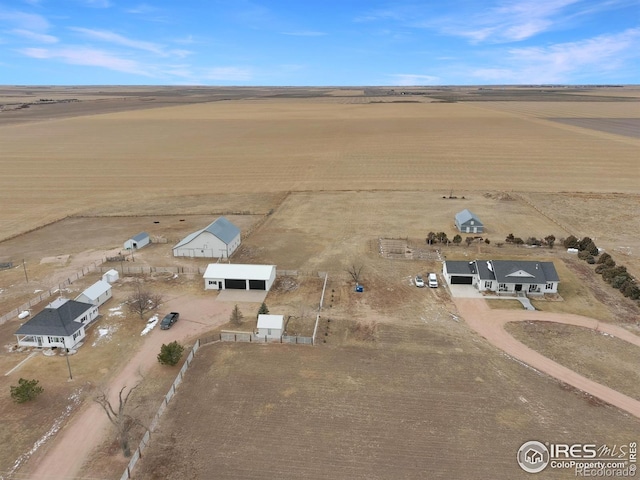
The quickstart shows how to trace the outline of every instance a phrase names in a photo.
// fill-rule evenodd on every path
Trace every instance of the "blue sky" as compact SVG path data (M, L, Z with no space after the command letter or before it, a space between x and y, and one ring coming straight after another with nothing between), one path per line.
M640 84L640 0L456 0L446 1L310 0L198 0L151 1L144 3L114 0L0 0L0 84L67 85L87 84L150 85L295 85L301 86L539 84Z

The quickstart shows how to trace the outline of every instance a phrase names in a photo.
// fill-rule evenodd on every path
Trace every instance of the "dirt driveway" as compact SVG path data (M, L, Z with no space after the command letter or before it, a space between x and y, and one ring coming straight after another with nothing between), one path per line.
M488 341L508 354L530 366L582 391L594 396L629 413L640 419L640 402L617 391L588 379L536 352L515 339L503 328L507 322L520 321L545 321L572 325L595 329L631 343L640 347L640 338L623 328L601 322L584 316L534 311L500 310L491 309L484 299L462 298L453 299L459 312L470 327Z
M152 330L141 348L127 365L110 384L109 391L112 404L116 406L118 392L124 386L130 387L136 384L140 378L138 372L144 373L157 362L157 355L162 344L175 340L182 342L202 334L228 321L233 304L215 300L216 296L212 293L210 297L194 299L190 297L187 303L179 296L173 297L163 304L162 311L179 311L181 315L179 321L168 331L160 330L158 326ZM88 401L85 406L58 435L48 449L40 456L34 456L20 473L31 479L76 478L81 474L81 468L93 450L100 445L108 431L110 424L102 408L95 402Z

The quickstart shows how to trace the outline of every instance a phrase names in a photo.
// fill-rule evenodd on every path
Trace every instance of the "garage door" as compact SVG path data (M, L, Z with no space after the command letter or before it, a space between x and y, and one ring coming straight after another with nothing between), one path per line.
M262 280L249 280L249 288L252 290L266 290L266 281Z
M473 282L473 277L461 276L452 276L451 279L451 284L466 284L471 285Z
M246 281L244 280L230 279L226 279L225 282L225 288L228 289L240 289L245 290L246 288Z

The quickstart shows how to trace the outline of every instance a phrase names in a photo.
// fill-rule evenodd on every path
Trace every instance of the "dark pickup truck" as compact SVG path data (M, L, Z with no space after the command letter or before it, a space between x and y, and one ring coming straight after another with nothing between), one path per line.
M161 329L165 330L171 328L175 322L179 319L179 313L177 312L171 312L165 316L161 322L161 326L160 324Z

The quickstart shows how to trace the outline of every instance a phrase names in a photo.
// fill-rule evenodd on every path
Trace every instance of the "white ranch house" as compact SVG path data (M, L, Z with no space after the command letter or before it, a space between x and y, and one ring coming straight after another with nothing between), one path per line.
M483 233L484 229L484 225L480 220L477 215L467 209L455 214L455 223L456 227L460 232L465 233Z
M98 317L98 307L91 304L60 298L50 304L44 309L20 327L15 333L19 346L45 348L56 347L72 349L79 345L86 336L86 327Z
M99 280L88 288L75 298L75 301L92 304L96 306L100 306L112 297L112 286L107 282L103 280Z
M222 290L229 289L252 290L263 290L268 291L272 286L276 276L276 265L236 264L218 264L209 264L203 276L205 290Z
M542 295L546 293L558 293L559 278L553 262L498 260L476 260L474 261L445 261L443 265L443 276L450 285L462 284L473 285L480 291L487 291L508 294L514 294L523 293L529 295Z
M173 255L178 257L229 258L239 246L241 242L241 234L240 229L224 217L218 217L213 223L202 229L187 236L173 247Z
M284 327L284 315L259 314L257 321L257 330L256 335L260 337L269 339L274 338L279 338L283 335Z

